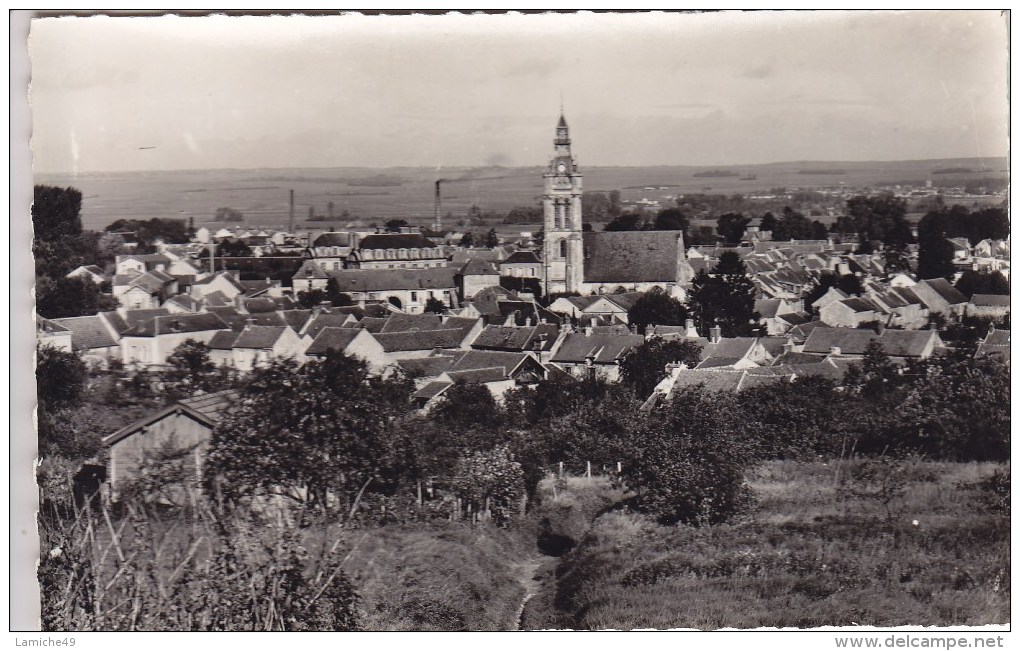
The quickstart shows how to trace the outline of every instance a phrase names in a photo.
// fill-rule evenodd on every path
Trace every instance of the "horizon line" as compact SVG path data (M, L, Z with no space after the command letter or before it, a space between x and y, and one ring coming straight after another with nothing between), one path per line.
M203 168L199 167L132 169L115 169L80 171L33 171L32 176L79 176L91 174L121 174L163 172L254 171L313 170L351 169L372 170L408 169L417 170L434 170L438 173L443 170L475 170L496 169L511 170L515 169L526 170L545 167L545 164L520 165L509 166L508 165L461 165L439 166L417 165L363 166L354 165L265 167L221 167ZM581 166L585 169L616 168L693 168L760 167L780 165L807 164L850 164L911 163L962 160L1003 160L1008 167L1008 154L991 156L950 156L935 158L875 159L816 159L784 160L761 163L659 164L613 165L595 165ZM1010 172L1006 169L990 171Z

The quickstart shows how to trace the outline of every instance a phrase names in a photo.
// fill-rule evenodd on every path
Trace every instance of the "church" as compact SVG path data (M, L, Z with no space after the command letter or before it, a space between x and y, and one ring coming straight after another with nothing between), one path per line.
M569 130L565 117L561 114L555 133L553 159L544 175L543 213L544 231L542 262L545 295L576 292L583 295L649 290L656 286L682 301L686 295L684 287L688 286L694 274L687 258L682 231L584 232L582 222L582 175L572 154Z

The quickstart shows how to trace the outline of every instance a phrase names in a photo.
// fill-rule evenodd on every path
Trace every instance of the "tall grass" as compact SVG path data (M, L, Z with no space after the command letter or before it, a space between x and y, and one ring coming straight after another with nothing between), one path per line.
M1009 517L978 483L1002 469L1000 465L913 462L900 489L886 490L890 482L860 460L835 464L778 462L765 465L750 479L758 499L757 510L729 524L697 528L660 526L645 517L619 509L599 517L576 549L562 563L556 585L556 604L572 628L588 629L770 627L949 625L1007 624L1010 586ZM1002 486L1003 474L984 485Z
M344 571L345 558L340 532L325 524L299 529L249 513L225 512L197 498L187 506L165 513L140 502L125 504L115 513L103 503L70 513L53 508L41 514L42 554L38 571L42 596L43 630L150 630L348 630L357 628L357 596Z

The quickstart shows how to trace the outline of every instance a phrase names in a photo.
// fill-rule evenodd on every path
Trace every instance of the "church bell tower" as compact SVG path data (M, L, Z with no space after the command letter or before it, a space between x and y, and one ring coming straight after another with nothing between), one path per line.
M580 292L583 279L582 198L582 177L571 154L569 130L565 119L561 112L554 141L554 155L544 176L544 189L543 202L544 224L543 262L545 276L545 293Z

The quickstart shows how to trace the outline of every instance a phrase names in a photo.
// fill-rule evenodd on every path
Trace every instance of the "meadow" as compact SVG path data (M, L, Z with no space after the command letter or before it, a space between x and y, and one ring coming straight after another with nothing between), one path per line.
M197 226L211 222L218 207L231 207L244 213L246 226L287 227L289 190L295 191L296 218L299 228L325 229L344 226L350 221L339 218L344 211L366 223L382 223L390 219L404 219L413 224L430 224L434 215L434 181L442 177L442 211L462 218L473 204L485 211L506 211L516 207L534 205L543 191L543 165L521 168L326 168L239 170L198 170L84 173L77 175L37 175L36 183L76 187L84 193L82 216L85 228L99 230L120 218L194 218ZM708 167L666 166L640 167L586 167L580 157L585 191L620 190L623 201L658 200L667 205L667 196L685 193L751 194L776 188L865 187L884 183L921 182L930 177L943 182L948 176L932 176L932 171L955 168L988 171L953 174L962 181L983 177L1006 178L1004 159L959 159L869 162L790 162L759 165ZM305 223L310 206L324 216L332 201L335 221ZM694 176L712 170L732 172L733 176Z
M910 461L890 465L886 474L871 472L876 461L765 462L749 476L757 505L729 523L705 527L663 526L627 508L627 495L607 477L546 477L533 510L507 529L464 522L340 525L312 520L297 526L270 517L258 524L237 514L225 520L215 514L216 506L198 501L171 515L136 509L97 513L61 530L45 529L42 577L48 627L62 630L331 629L355 625L362 630L456 630L689 628L693 629L1003 625L1009 622L1010 580L1008 490L991 491L979 483L1008 468L1007 464Z

